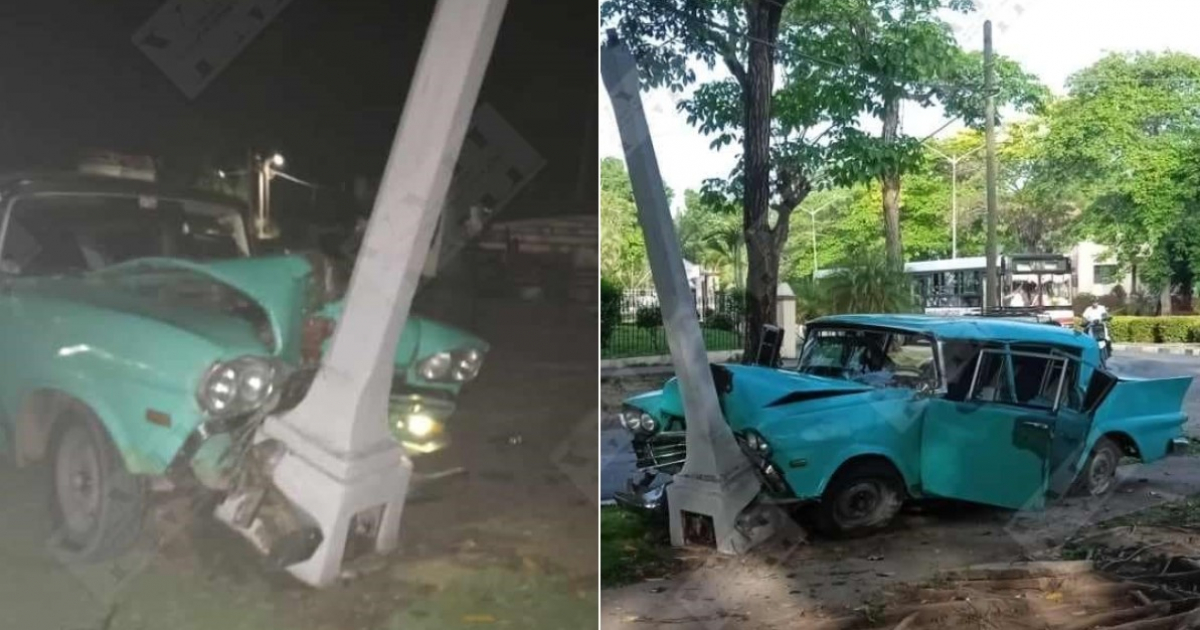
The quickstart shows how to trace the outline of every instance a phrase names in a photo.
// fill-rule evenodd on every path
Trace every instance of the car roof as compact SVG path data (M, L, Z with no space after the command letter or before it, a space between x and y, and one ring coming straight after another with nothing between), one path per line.
M968 316L941 316L917 314L848 314L823 317L811 321L809 326L832 326L845 325L896 329L948 339L960 339L990 341L1013 341L1085 348L1092 340L1080 332L1054 325L1005 319Z
M16 172L0 174L0 192L6 197L12 195L46 193L82 193L154 196L195 201L232 207L241 210L246 204L238 198L213 192L170 186L155 182L126 178L101 176L70 172Z

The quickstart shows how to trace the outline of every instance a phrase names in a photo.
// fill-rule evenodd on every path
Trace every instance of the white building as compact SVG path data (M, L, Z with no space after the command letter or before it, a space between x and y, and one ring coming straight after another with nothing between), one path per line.
M1076 293L1087 293L1098 296L1108 295L1116 286L1121 286L1127 294L1137 289L1132 272L1118 276L1118 264L1105 246L1089 241L1077 243L1071 250L1070 256L1075 273Z

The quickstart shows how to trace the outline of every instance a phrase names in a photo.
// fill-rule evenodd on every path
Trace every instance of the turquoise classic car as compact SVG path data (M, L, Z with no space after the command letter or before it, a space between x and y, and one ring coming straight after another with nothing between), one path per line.
M821 530L837 534L860 534L886 526L908 499L950 498L1014 509L1036 509L1070 491L1100 496L1113 490L1118 462L1128 456L1148 463L1185 450L1183 399L1192 377L1146 380L1121 379L1104 369L1098 345L1090 337L1065 328L1001 319L907 315L843 315L811 322L797 370L747 365L713 365L721 408L736 438L762 480L766 499L805 507ZM616 498L623 505L641 508L663 506L664 484L684 463L685 417L675 378L659 390L631 397L621 419L632 432L640 472Z
M0 178L0 446L21 464L46 460L50 467L57 545L70 559L93 560L121 553L138 535L151 488L201 484L217 491L229 489L257 423L298 403L306 393L341 312L342 275L320 254L255 257L237 203L222 197L131 180L73 175L38 175ZM489 346L476 337L429 320L411 316L397 346L389 423L411 455L434 451L446 444L443 427L461 387L476 376Z

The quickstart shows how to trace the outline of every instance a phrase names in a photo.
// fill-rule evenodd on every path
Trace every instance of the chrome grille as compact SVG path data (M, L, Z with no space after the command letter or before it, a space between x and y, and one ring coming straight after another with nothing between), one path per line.
M647 438L635 438L633 444L639 470L645 470L649 469L658 470L665 468L682 466L686 458L686 432L682 431L658 433Z

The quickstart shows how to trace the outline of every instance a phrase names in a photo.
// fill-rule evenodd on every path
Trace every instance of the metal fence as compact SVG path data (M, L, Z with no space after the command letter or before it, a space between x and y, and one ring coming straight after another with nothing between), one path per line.
M618 319L602 352L602 358L614 358L664 355L669 353L662 321L660 304L655 291L651 289L626 290L622 293ZM745 336L745 309L742 294L735 292L704 292L693 295L707 350L712 351L741 349Z

